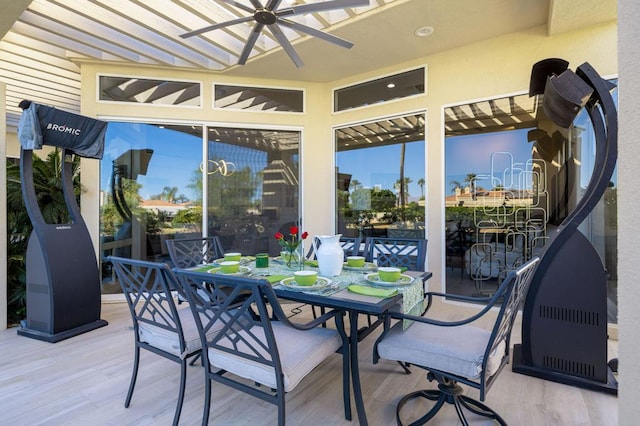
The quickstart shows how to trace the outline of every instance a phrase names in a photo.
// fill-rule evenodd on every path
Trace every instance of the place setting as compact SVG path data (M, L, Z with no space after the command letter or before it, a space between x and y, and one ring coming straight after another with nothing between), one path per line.
M251 272L251 268L246 266L241 265L239 261L223 261L218 263L211 266L206 272L214 274L235 275L249 275Z
M402 269L397 267L379 267L376 272L366 274L364 278L369 283L375 286L386 287L397 287L406 286L412 284L415 278L411 276L402 273Z
M229 253L224 253L224 257L215 260L211 263L219 265L223 262L228 261L238 261L241 265L246 264L255 260L255 256L244 256L238 252L227 252Z
M282 279L279 284L290 290L305 292L322 292L326 290L334 288L333 282L328 278L319 276L317 271L305 270L295 271L292 276Z
M372 272L377 270L377 266L371 262L366 262L364 256L347 256L347 260L343 265L343 269L352 271L367 272Z
M234 275L248 275L252 272L252 268L244 265L256 258L248 256L244 256L240 253L232 252L228 253L225 253L223 258L217 259L210 264L198 268L197 271L215 274Z

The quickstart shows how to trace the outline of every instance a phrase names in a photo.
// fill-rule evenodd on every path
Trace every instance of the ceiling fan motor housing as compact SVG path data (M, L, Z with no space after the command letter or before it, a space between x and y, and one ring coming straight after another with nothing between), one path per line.
M270 25L274 24L277 20L277 16L273 11L266 9L256 9L253 16L256 22L266 25Z

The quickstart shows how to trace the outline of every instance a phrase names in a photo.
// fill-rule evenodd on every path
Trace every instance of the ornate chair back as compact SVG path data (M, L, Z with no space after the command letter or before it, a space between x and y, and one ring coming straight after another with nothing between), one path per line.
M308 373L325 359L342 348L343 364L348 372L348 347L342 321L343 314L333 311L303 326L290 322L283 311L272 287L266 280L202 273L175 269L192 311L204 349L202 355L207 380L203 424L207 423L208 419L212 380L232 387L278 406L279 425L284 425L285 411L285 393L293 389ZM350 411L348 386L349 376L345 373L343 380L345 415L350 417ZM317 326L332 318L336 319L337 331ZM262 386L252 386L236 377L241 377ZM207 332L214 326L220 329L211 337ZM229 377L226 372L233 373Z
M414 424L423 424L435 416L444 403L454 404L460 421L467 424L463 409L495 420L502 425L507 424L496 412L481 402L485 399L486 393L510 359L510 336L517 313L526 295L539 258L535 257L508 274L494 295L483 299L464 296L431 292L427 293L430 305L432 297L440 297L455 301L479 302L483 301L488 303L479 313L458 321L444 321L430 318L392 313L385 317L385 329L374 346L374 364L381 358L410 364L428 371L427 379L438 381L438 389L423 390L412 392L401 399L396 408L397 421L401 426L400 411L408 401L419 397L438 402ZM500 308L490 331L472 324L496 307ZM458 382L477 389L480 393L480 402L464 395ZM414 320L413 324L405 330L400 322L390 327L391 318Z
M188 268L203 264L209 263L224 256L224 249L218 236L212 237L165 240L166 242L170 258L175 267L182 269Z
M425 264L427 249L427 240L422 238L401 238L379 237L367 237L365 244L365 256L367 261L376 263L379 266L390 266L403 267L415 271L425 271Z
M139 364L140 349L144 349L181 364L181 378L178 402L174 417L174 425L178 422L182 406L186 381L187 359L200 353L201 343L189 307L178 309L175 303L172 292L179 288L176 278L166 264L110 256L106 259L112 264L117 278L121 286L132 317L135 342L135 353L133 371L129 389L125 402L125 407L129 406L135 386Z

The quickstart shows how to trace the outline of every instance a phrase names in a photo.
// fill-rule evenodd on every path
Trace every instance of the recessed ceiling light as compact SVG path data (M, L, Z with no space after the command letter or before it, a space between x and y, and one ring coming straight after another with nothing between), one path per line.
M395 83L388 83L386 87L390 89L395 88L396 84L395 86Z
M434 33L434 28L430 26L424 26L415 30L414 35L418 37L424 37L429 36Z

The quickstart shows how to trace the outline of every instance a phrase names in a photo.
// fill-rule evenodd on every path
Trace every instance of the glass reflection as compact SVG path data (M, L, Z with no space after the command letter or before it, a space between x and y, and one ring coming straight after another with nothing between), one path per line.
M446 292L480 297L492 292L507 272L541 251L550 232L563 221L581 199L593 172L596 146L593 128L585 110L580 113L569 130L555 127L538 114L527 94L445 108L445 175L447 190L445 202L446 274ZM607 289L609 322L617 322L617 221L617 174L614 175L606 193L579 229L596 248L608 273ZM611 93L617 103L617 88Z
M337 232L345 236L421 238L425 238L425 169L424 114L413 114L408 116L393 117L373 122L357 124L335 130L336 146L337 187L336 192L336 214Z
M261 251L276 256L281 250L274 237L276 232L288 231L290 226L299 224L299 132L215 127L209 129L207 173L207 226L209 236L219 236L225 249L252 255Z
M102 259L109 255L113 255L142 260L169 261L165 240L193 234L201 235L201 216L202 195L193 179L194 174L199 173L202 145L202 128L198 126L160 126L137 123L113 123L108 124L100 175L100 250ZM102 262L103 293L120 293L120 285L113 283L109 265Z

